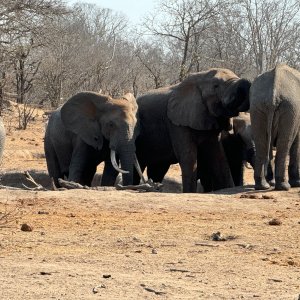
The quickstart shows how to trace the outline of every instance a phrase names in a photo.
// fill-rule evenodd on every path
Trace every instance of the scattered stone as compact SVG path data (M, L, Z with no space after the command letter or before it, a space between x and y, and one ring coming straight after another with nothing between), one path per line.
M70 213L66 215L68 216L66 217L72 217L72 218L76 216L72 213Z
M38 211L38 214L47 214L48 216L49 212L45 211Z
M226 241L226 240L221 234L221 232L217 231L219 232L214 233L211 235L211 239L214 241Z
M33 230L32 226L29 225L25 223L24 222L21 226L21 231L30 232Z
M156 249L154 248L153 248L151 253L153 254L157 254L158 253Z
M293 266L295 265L295 261L293 260L289 260L287 261L288 265Z
M271 219L268 223L269 225L278 226L282 224L281 220L277 219L278 218L275 218Z
M95 294L99 292L99 290L97 289L102 288L106 288L106 285L104 284L100 284L102 285L99 285L93 288L93 293Z

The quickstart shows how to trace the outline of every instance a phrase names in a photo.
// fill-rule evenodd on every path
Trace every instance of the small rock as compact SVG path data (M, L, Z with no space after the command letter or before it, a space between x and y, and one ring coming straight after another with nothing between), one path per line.
M154 247L152 250L152 254L157 254L158 253L156 249Z
M211 237L213 241L226 241L226 238L223 237L219 231L217 232L212 234Z
M47 214L48 216L49 212L45 211L38 211L38 214Z
M33 230L32 226L29 225L25 223L24 222L21 226L21 231L30 232Z
M111 278L111 275L109 274L104 274L103 277L104 278L106 279Z
M267 223L270 225L278 226L282 224L281 220L277 219L278 218L274 218L272 219Z
M104 288L102 289L106 288L106 285L104 284L100 284L102 285L99 285L93 288L93 293L95 294L99 292L99 290L97 289L102 288L100 289Z
M66 217L72 217L72 218L76 216L72 213L70 213L66 215L68 216Z

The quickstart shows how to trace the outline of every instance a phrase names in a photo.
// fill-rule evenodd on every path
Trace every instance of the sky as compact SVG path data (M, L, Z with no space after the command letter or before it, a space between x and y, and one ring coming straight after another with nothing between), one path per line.
M118 11L123 13L128 17L129 21L136 24L140 22L142 17L146 14L154 9L157 0L68 0L65 2L72 4L79 2L96 4L104 8L109 8L115 11Z

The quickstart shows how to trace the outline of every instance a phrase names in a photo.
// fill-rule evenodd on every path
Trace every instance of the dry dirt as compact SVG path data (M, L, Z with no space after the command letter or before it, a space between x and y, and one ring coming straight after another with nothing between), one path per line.
M97 191L79 190L57 191L0 190L0 278L1 284L0 299L254 299L299 299L300 291L300 189L292 189L288 192L276 192L272 190L263 193L252 191L252 171L247 169L247 187L224 190L213 194L143 193L128 191ZM17 130L12 108L9 115L5 114L5 123L8 133L2 171L47 170L43 152L44 119L41 111L26 131ZM168 177L180 181L179 166L174 166L168 173ZM33 231L22 231L20 226L26 222ZM275 219L275 225L268 224L271 219ZM179 187L172 185L169 191ZM5 223L4 214L10 223Z

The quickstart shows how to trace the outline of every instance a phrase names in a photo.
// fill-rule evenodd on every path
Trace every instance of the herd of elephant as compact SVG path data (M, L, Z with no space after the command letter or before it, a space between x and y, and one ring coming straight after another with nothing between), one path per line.
M114 186L117 174L122 173L123 185L139 184L142 177L142 173L147 167L147 177L155 182L162 182L171 164L179 163L182 175L182 192L197 192L197 180L200 179L204 193L243 184L243 162L248 161L254 169L255 190L266 190L273 184L276 190L287 190L291 187L300 187L300 72L284 64L279 64L275 68L260 75L251 82L238 76L230 70L222 68L215 68L205 71L191 74L180 83L147 92L136 99L131 92L117 99L93 92L80 92L73 96L50 116L45 134L44 145L48 171L56 186L59 187L59 178L66 178L84 185L90 185L99 163L105 162L101 185ZM273 147L276 147L275 168L270 167L273 160ZM288 163L288 176L285 174Z

